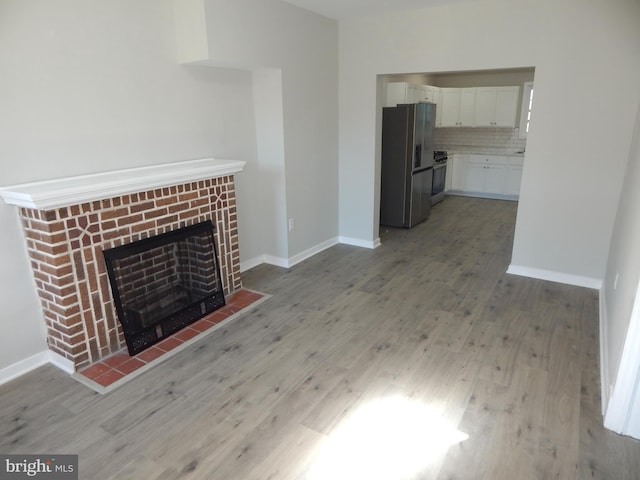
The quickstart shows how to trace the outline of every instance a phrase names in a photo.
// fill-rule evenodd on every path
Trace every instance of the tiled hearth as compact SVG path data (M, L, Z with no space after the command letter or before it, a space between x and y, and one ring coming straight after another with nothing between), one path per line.
M118 352L78 372L74 376L77 380L100 393L106 393L120 386L146 370L164 361L187 346L214 332L220 326L225 325L242 315L247 311L255 307L269 297L257 292L243 289L236 292L226 299L226 305L220 309L206 316L144 351L132 357L125 349Z
M124 339L113 302L103 256L103 250L211 219L216 229L215 238L224 292L227 297L241 288L234 175L242 170L245 162L204 159L6 187L0 189L0 194L6 203L19 207L36 288L47 328L49 349L78 370L97 363L124 349ZM151 357L151 351L140 360Z

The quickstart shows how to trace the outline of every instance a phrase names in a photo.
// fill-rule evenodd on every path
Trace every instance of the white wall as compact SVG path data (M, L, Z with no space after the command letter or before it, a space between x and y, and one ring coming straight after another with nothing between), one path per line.
M640 109L638 109L635 132L630 152L610 246L605 278L602 291L602 355L603 407L606 413L605 425L621 433L629 433L640 439L640 394L634 390L640 378L640 350L637 345L640 340L640 305L638 296L640 289ZM634 394L636 402L633 418L627 418L627 410L631 408Z
M251 73L242 71L180 66L177 62L172 0L58 0L45 2L32 0L0 0L0 150L0 185L4 185L137 166L214 156L256 162L256 140ZM46 349L44 328L15 209L0 203L0 266L0 371ZM251 182L241 172L239 182Z
M0 223L2 227L0 234L0 300L1 307L0 314L0 371L41 352L47 348L45 327L35 289L35 285L30 271L28 259L17 211L2 205L0 209ZM2 163L4 171L6 162L3 158Z
M0 133L1 186L44 179L210 156L248 161L244 171L236 177L241 261L246 266L264 261L287 265L337 241L338 235L338 34L337 22L275 0L116 0L108 2L93 0L57 0L49 2L30 0L0 0ZM0 204L0 219L6 227L0 235L0 304L0 373L46 348L43 324L15 210ZM286 222L293 216L296 228L288 233ZM193 65L180 66L178 59Z
M257 263L256 257L286 266L294 260L338 241L338 88L338 23L278 0L205 0L209 58L199 63L213 65L232 65L259 71L254 76L256 95L272 93L272 99L256 98L256 108L260 115L257 125L260 144L258 172L252 183L242 184L248 189L261 192L262 204L247 205L239 204L239 216L250 217L251 230L241 231L241 258L249 264ZM274 76L280 76L281 93L275 92ZM291 217L295 222L295 229L288 232L287 221ZM273 138L281 134L283 147ZM282 125L272 125L281 116Z
M253 177L257 180L250 190L258 194L252 205L240 205L242 216L249 215L260 219L260 222L253 222L254 227L259 227L261 230L241 235L243 241L250 245L244 251L253 251L264 256L262 260L278 264L279 259L288 259L287 210L287 198L284 135L284 125L282 83L282 71L278 69L261 69L253 71L254 95L254 102L256 114L256 129L258 152L257 175Z
M512 263L535 273L550 272L572 283L598 285L604 275L607 253L640 93L640 28L640 3L633 0L554 1L479 0L429 7L415 11L349 20L340 23L340 234L370 242L378 237L379 171L379 114L376 110L376 99L380 97L375 75L408 72L443 72L535 66L535 101L533 121L528 139L523 181L518 212Z

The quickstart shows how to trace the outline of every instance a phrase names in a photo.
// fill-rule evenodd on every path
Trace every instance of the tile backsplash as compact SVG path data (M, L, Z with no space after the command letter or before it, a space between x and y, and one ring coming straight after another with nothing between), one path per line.
M435 128L435 148L438 150L445 150L449 152L453 152L491 154L512 154L525 149L526 145L526 139L519 139L519 128L467 128L463 127L459 128Z

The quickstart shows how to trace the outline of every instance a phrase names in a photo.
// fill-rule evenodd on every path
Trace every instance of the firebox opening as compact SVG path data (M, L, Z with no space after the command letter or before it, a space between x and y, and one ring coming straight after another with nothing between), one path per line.
M134 355L226 304L224 296L214 239L214 226L210 220L163 234L103 251L117 312L124 334L130 355Z

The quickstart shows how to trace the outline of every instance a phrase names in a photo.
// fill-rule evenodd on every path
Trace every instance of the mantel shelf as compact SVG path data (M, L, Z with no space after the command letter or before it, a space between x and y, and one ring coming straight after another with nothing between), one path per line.
M9 205L41 210L48 210L145 191L196 181L231 175L242 171L246 162L242 161L207 158L203 159L178 162L58 179L8 186L0 188L0 196Z

